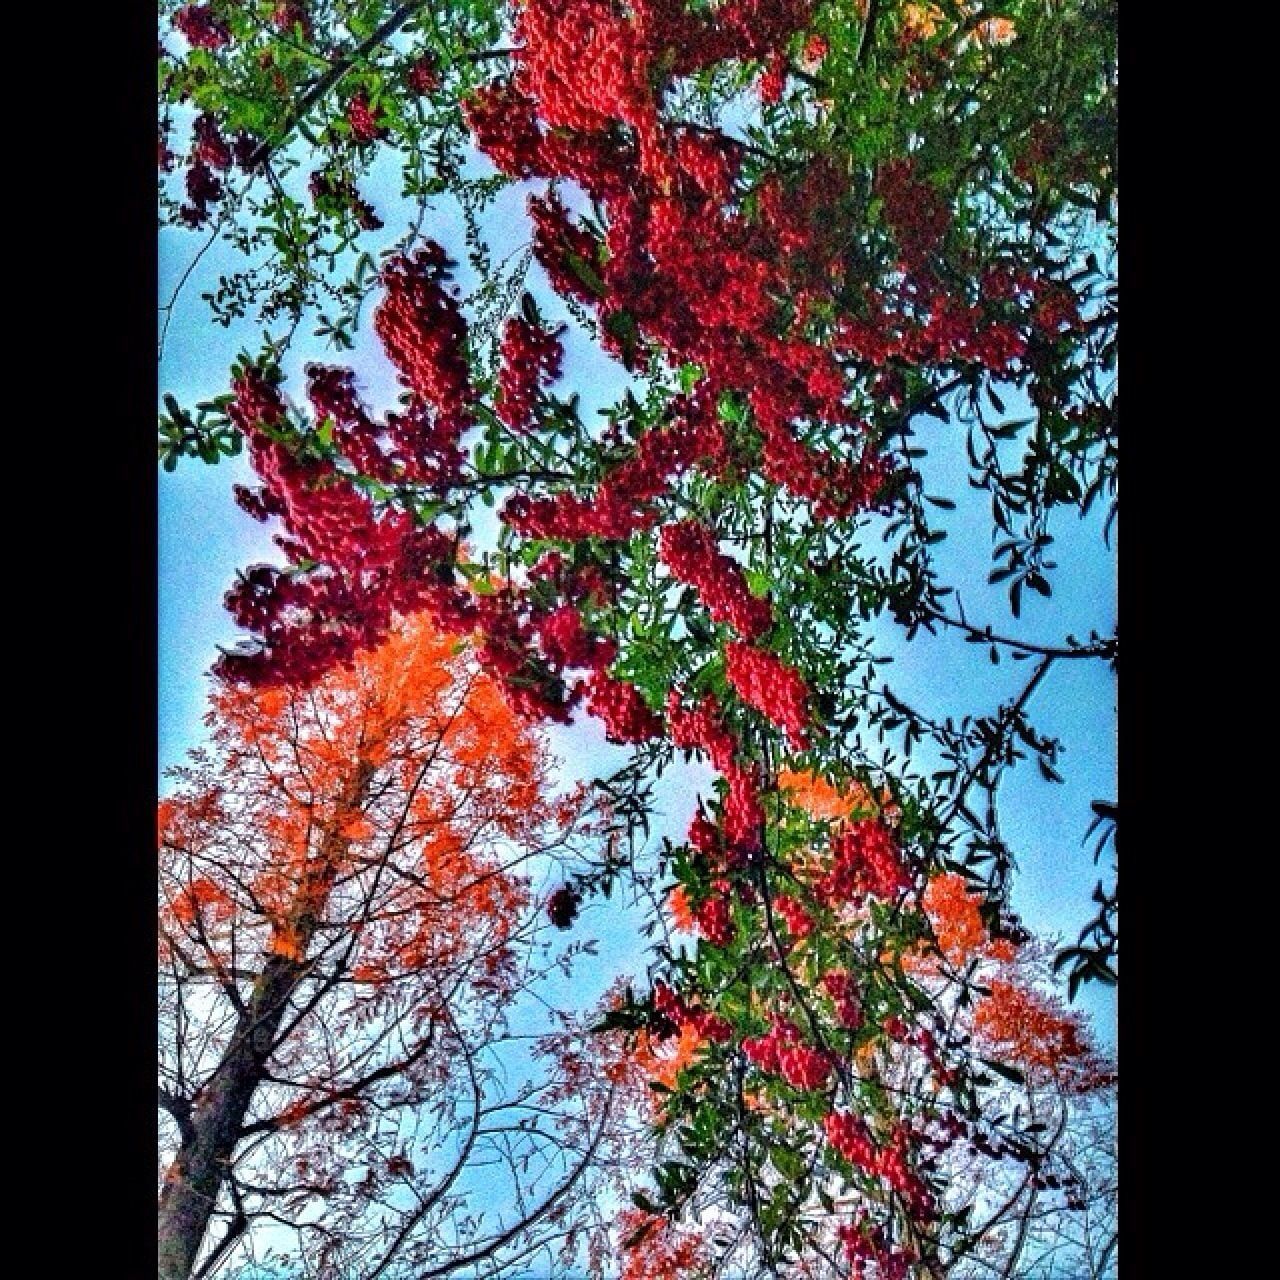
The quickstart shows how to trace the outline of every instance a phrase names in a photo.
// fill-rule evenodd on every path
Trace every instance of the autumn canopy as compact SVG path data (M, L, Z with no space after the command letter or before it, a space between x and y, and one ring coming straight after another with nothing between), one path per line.
M1114 11L1103 0L901 3L897 0L468 0L464 3L217 0L162 7L161 208L183 253L217 252L219 277L198 308L246 338L224 385L188 407L169 394L159 425L162 463L248 461L234 501L274 535L275 560L243 567L225 597L242 640L217 656L206 741L161 801L161 1278L527 1276L1030 1277L1058 1256L1080 1275L1114 1275L1113 1065L1074 998L1117 982L1114 863L1065 941L1019 917L1019 849L1001 786L1030 759L1054 804L1064 747L1029 717L1081 670L1108 680L1119 657L1114 621L1057 632L1058 540L1078 563L1107 563L1117 492ZM582 910L647 942L643 961L577 1008L556 982L587 949ZM1073 837L1114 855L1116 802L1100 797ZM899 681L889 661L942 642L925 684ZM592 756L577 779L557 765L550 734Z

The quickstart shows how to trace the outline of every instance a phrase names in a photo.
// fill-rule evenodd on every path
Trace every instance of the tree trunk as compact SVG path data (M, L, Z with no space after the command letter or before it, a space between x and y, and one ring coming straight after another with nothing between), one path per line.
M263 1080L266 1062L303 966L296 960L277 955L270 957L257 983L248 1009L222 1059L191 1112L190 1126L166 1175L159 1206L159 1280L189 1280L254 1093Z
M272 930L273 943L287 939L288 946L267 956L231 1042L191 1109L189 1126L184 1124L178 1152L166 1173L159 1203L158 1280L190 1280L254 1095L265 1076L267 1061L275 1047L277 1034L293 995L306 971L306 960L316 928L350 843L337 828L328 832L304 874L286 919ZM358 807L366 797L373 770L363 759L358 765L350 796L337 808L340 815Z

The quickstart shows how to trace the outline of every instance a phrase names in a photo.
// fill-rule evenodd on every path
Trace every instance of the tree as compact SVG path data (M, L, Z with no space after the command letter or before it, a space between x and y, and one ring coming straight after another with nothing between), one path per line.
M1097 1048L1081 1015L1065 1010L1052 993L1046 945L1024 932L992 936L981 918L981 898L954 872L932 878L924 900L937 949L922 943L903 962L942 1016L936 1037L898 1027L899 1052L889 1055L867 1040L853 1055L862 1078L902 1099L919 1086L922 1065L963 1042L972 1042L985 1067L974 1106L945 1108L914 1121L924 1169L937 1176L947 1208L963 1228L953 1239L941 1273L951 1276L1115 1275L1115 1067ZM714 1014L688 1010L665 989L659 1003L673 1019L667 1024L633 1025L631 985L618 982L596 1011L597 1035L574 1023L547 1039L546 1051L560 1057L566 1080L600 1106L608 1098L612 1119L597 1162L602 1174L622 1194L635 1167L662 1165L681 1126L704 1131L678 1139L685 1151L696 1137L712 1145L718 1162L731 1167L757 1124L768 1134L768 1166L758 1174L765 1190L756 1211L768 1217L776 1201L808 1219L814 1231L785 1274L810 1278L843 1276L842 1244L851 1245L854 1260L876 1257L877 1233L847 1189L843 1169L794 1146L794 1130L786 1121L805 1064L799 1042L773 1031L744 1044L747 1065L734 1082L740 1106L714 1129L686 1105L725 1031ZM690 1215L702 1228L676 1226L642 1195L639 1209L618 1218L612 1242L627 1275L663 1280L714 1274L713 1256L733 1274L753 1275L770 1266L718 1180L703 1174L690 1196ZM882 1175L893 1168L892 1147L876 1160L868 1135L847 1123L834 1132L835 1142ZM824 985L847 1029L864 1022L861 1000L847 973ZM668 913L672 937L696 935L697 926L677 888ZM791 790L812 808L829 808L830 790L798 775ZM801 947L791 947L786 963L801 974ZM595 1275L606 1275L607 1254L596 1259ZM893 1275L892 1253L877 1259ZM814 949L828 941L808 934Z
M975 997L971 975L913 970L922 949L946 962L925 900L940 875L965 876L989 933L1016 931L1009 898L1017 858L1000 827L999 785L1018 761L1033 757L1046 781L1058 779L1059 744L1031 724L1030 703L1066 664L1117 662L1115 632L1043 640L1016 630L1025 608L1053 592L1055 529L1113 504L1118 480L1113 263L1115 36L1110 6L1086 0L977 7L730 0L720 4L529 0L513 9L492 76L457 102L477 147L508 181L528 182L531 254L559 305L631 376L602 429L583 421L579 396L557 394L563 335L530 288L528 254L460 299L449 254L435 240L390 252L377 278L373 325L404 393L381 417L358 394L354 371L312 366L306 378L312 413L294 407L272 359L237 363L231 396L162 421L165 464L244 438L263 487L240 498L257 518L281 520L289 567L257 571L232 591L232 609L257 642L220 664L226 678L256 684L314 679L382 638L395 612L426 612L440 628L476 637L478 658L522 717L563 721L585 709L634 759L605 785L617 813L644 834L655 775L699 755L718 779L682 844L655 853L636 844L575 880L583 893L624 877L651 890L674 878L699 937L693 949L659 945L650 989L610 1013L617 1028L701 1037L667 1102L669 1145L641 1210L686 1217L713 1191L766 1273L808 1268L838 1239L831 1267L937 1277L964 1252L972 1207L953 1205L929 1146L949 1113L1005 1134L1028 1166L1052 1160L1051 1139L999 1116L980 1052L946 1030L951 1008ZM995 709L959 715L911 705L882 675L886 631L906 642L946 632L1025 673ZM991 582L1005 584L1013 626L971 617L938 561L966 482L990 505ZM1079 980L1114 981L1113 890L1098 888L1104 915L1072 954ZM818 778L842 803L819 813L788 797L787 775ZM474 544L476 503L497 507L500 530L490 546ZM954 457L948 494L928 477L935 456ZM746 1105L746 1080L770 1098L767 1116ZM498 332L488 302L520 297Z
M295 1259L302 1276L446 1275L551 1245L609 1111L585 1117L566 1102L558 1126L532 1124L555 1077L521 1079L520 1037L509 1027L517 999L552 961L537 945L546 920L531 888L531 872L568 856L584 832L581 796L552 794L548 750L535 733L518 723L464 649L418 620L394 627L386 642L309 688L216 689L210 702L211 751L198 750L160 806L160 1102L165 1120L160 1220L161 1276L202 1276L246 1258ZM498 1192L506 1169L524 1191L519 1206L477 1200L477 1188Z

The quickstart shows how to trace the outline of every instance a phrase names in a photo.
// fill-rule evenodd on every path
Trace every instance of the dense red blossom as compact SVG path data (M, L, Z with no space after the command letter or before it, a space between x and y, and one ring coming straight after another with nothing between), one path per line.
M501 345L501 366L495 409L502 421L514 430L527 431L535 425L537 399L541 389L559 378L563 359L563 348L558 336L563 327L552 330L530 323L521 315L507 320Z
M225 654L216 665L220 673L253 683L307 682L385 638L394 613L409 614L434 603L446 584L432 569L451 560L453 548L441 530L421 527L406 513L377 510L371 499L321 461L297 455L262 429L283 425L287 415L277 386L252 366L236 379L230 417L247 438L250 460L262 482L261 493L245 492L242 503L280 519L286 531L276 540L295 561L314 563L314 569L292 572L265 565L249 570L227 595L226 602L238 624L258 637L253 651Z
M647 705L638 689L628 682L616 679L598 671L587 681L588 710L603 722L608 740L617 743L636 743L662 735L662 718Z
M870 818L851 823L832 839L833 862L830 869L818 884L818 891L830 902L846 901L859 902L868 892L884 900L893 900L911 888L912 877L904 865L895 833L880 820Z
M876 1157L874 1169L878 1176L903 1198L918 1221L932 1217L935 1209L934 1196L922 1179L911 1167L910 1138L907 1130L901 1125L896 1125L888 1146L881 1148Z
M694 909L694 918L699 932L706 940L719 947L727 946L733 939L736 933L729 899L721 893L713 893Z
M565 603L538 621L537 626L541 648L553 666L559 669L570 667L600 670L616 657L617 644L609 638L592 634L584 627L580 612L571 603Z
M518 493L508 500L503 511L506 524L527 536L576 540L591 537L621 540L656 523L660 516L653 502L667 491L672 477L700 460L715 461L721 454L724 439L716 424L681 418L677 405L673 423L644 432L630 456L607 471L594 494L585 499L567 491L545 498L532 498Z
M478 89L463 102L463 115L477 145L505 173L517 179L543 175L544 170L541 158L541 138L537 117L537 104L510 81L503 78Z
M388 355L400 372L401 380L461 430L473 420L471 405L474 397L466 354L467 326L457 301L445 287L453 265L441 245L431 241L410 256L396 256L384 269L382 279L387 291L374 316L374 327Z
M824 1119L824 1129L828 1140L834 1149L847 1159L867 1172L875 1172L877 1168L877 1147L865 1123L859 1116L848 1112L834 1111Z
M441 77L438 62L429 51L418 56L409 66L406 76L407 83L414 92L423 95L430 94L441 85Z
M884 216L892 229L904 262L910 268L921 268L945 237L950 225L950 212L943 198L932 184L918 175L914 157L904 156L884 162L877 174L875 192L883 200Z
M847 458L802 446L789 428L799 418L840 424L846 417L841 370L822 342L790 334L782 299L830 281L846 255L832 232L831 198L846 195L848 185L828 163L815 162L786 196L762 197L759 221L730 208L741 145L721 134L661 123L658 108L665 76L686 74L728 57L762 58L806 22L813 5L767 0L730 4L696 15L669 4L638 4L629 15L598 0L578 0L568 6L535 0L520 12L515 79L495 81L466 107L476 141L504 171L518 177L568 177L583 187L606 209L605 247L554 198L530 197L535 253L557 290L599 309L605 346L632 368L645 364L647 343L660 345L671 364L691 362L707 370L699 392L712 405L725 390L752 396L765 441L767 476L813 504L819 516L846 516L874 502L885 475L863 440ZM570 509L536 513L541 526L571 537L581 512ZM608 131L618 122L630 127L630 138Z
M857 1030L862 1024L863 1018L861 998L856 982L851 974L842 970L833 970L825 974L822 979L822 987L832 999L835 1006L837 1018L841 1025L848 1030Z
M740 854L751 854L761 846L761 830L764 819L764 811L760 801L761 777L759 765L754 763L749 766L732 765L724 772L728 785L723 814L725 838L729 845Z
M193 124L193 154L198 162L218 171L226 171L231 167L233 159L232 150L221 133L215 118L207 112L199 115Z
M787 77L787 65L785 55L775 54L769 58L758 82L758 90L762 103L769 105L777 104L782 99Z
M677 747L704 752L718 772L726 776L734 767L737 743L731 732L723 724L718 706L712 697L706 696L692 709L685 709L679 691L674 689L669 692L666 706L669 731L673 744Z
M756 640L772 625L773 617L769 602L751 593L743 571L736 561L720 552L713 532L695 521L687 520L662 528L659 535L659 555L677 578L694 586L714 621L730 623L745 639Z
M173 25L194 48L213 50L224 47L231 41L230 29L216 14L212 5L193 4L182 7L173 15Z
M774 897L772 905L774 910L784 920L787 931L794 941L804 940L813 930L814 926L813 918L803 904L796 898L788 894L779 894Z
M825 1089L835 1068L829 1054L805 1043L803 1034L795 1024L784 1018L775 1017L769 1031L763 1035L745 1039L742 1044L743 1051L749 1060L766 1072L780 1076L788 1083L797 1088L816 1091Z
M803 750L808 744L807 728L811 722L810 695L808 687L798 672L769 652L738 641L729 641L725 649L727 679L740 696L785 731L794 750Z
M352 96L346 106L345 117L351 129L353 137L360 142L372 142L386 136L386 128L379 124L367 94L361 91Z

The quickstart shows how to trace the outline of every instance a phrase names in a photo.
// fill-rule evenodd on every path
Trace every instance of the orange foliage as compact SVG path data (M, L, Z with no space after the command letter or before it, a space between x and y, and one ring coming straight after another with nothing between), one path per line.
M641 1235L634 1247L622 1251L623 1264L618 1280L685 1280L696 1275L706 1267L708 1260L706 1245L701 1232L677 1227L665 1218L629 1208L619 1212L617 1223L620 1242Z
M903 8L903 25L901 31L901 38L904 43L911 43L929 38L935 34L944 18L944 14L937 6L930 4L918 4L910 3Z
M446 967L480 950L486 982L501 978L504 943L529 897L526 883L502 871L495 852L502 839L531 845L581 815L582 798L549 796L550 763L540 739L512 713L492 680L478 671L462 646L420 617L399 623L385 643L309 688L250 688L221 683L212 695L207 718L214 749L180 774L186 785L158 805L162 860L163 922L187 935L200 920L235 918L237 967L251 954L305 960L316 927L343 927L344 912L360 927L351 966L363 983L377 983L423 967ZM363 873L382 861L400 869L376 879ZM377 896L374 910L352 896L366 889Z
M1092 1092L1114 1081L1114 1072L1097 1049L1080 1014L1066 1010L1056 997L1045 995L1015 981L998 978L989 983L991 994L979 1000L974 1013L974 1033L996 1058L1024 1069L1031 1083L1056 1082L1068 1092L1079 1094Z
M784 769L778 773L778 786L786 795L788 802L818 820L834 821L858 814L864 815L874 809L874 804L865 788L855 782L846 791L842 791L820 776L812 772Z
M692 1024L685 1023L677 1037L656 1041L643 1032L639 1034L633 1056L636 1068L649 1080L653 1080L673 1089L679 1072L695 1058L705 1039ZM662 1110L662 1095L652 1091L655 1112Z
M923 905L932 927L940 949L952 965L959 968L974 958L987 941L987 930L979 913L980 895L970 891L963 876L956 873L942 873L931 878L923 897Z
M678 885L669 894L667 900L673 923L676 929L686 932L693 932L695 928L695 921L684 885Z
M1032 1084L1056 1083L1071 1093L1090 1093L1113 1080L1115 1074L1092 1040L1083 1016L1066 1010L1058 998L1038 991L1022 973L1032 973L1036 948L1026 954L1006 938L991 939L979 913L980 897L959 874L943 873L931 879L922 901L942 953L957 970L977 960L994 967L994 975L981 978L992 994L979 999L973 1010L973 1033L991 1057L1022 1069ZM920 975L936 969L922 945L921 953L908 958L907 967Z
M982 46L1002 45L1010 42L1016 37L1016 24L1008 18L994 17L981 22L975 30L975 38L977 43Z
M211 922L225 920L233 910L230 897L220 886L207 876L198 876L176 894L172 906L174 917L185 924L195 924L198 919L204 928Z

